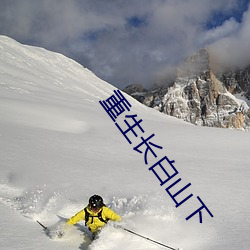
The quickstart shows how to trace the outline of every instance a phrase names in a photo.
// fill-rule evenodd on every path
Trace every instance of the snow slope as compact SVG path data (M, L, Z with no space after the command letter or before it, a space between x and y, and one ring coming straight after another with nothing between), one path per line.
M135 114L143 121L144 139L154 133L152 142L164 148L155 150L157 159L149 152L148 157L149 165L144 164L143 155L132 149L140 143L140 135L136 139L132 134L128 135L134 144L129 144L99 103L112 95L115 88L97 77L91 72L75 62L61 55L39 48L22 45L7 37L0 36L0 201L1 222L0 249L69 249L112 250L163 249L161 247L109 225L100 233L100 238L91 244L85 233L84 223L68 229L63 239L50 239L36 222L38 220L53 228L56 223L62 223L57 215L67 218L79 211L87 204L89 196L96 193L102 195L107 205L113 209L123 217L123 226L138 233L173 247L180 247L185 250L239 249L244 250L250 249L249 228L250 187L249 150L250 136L248 132L198 127L188 124L159 113L140 104L126 95L132 106L131 110L118 117L117 121L122 127L124 115ZM172 161L180 173L173 179L182 178L180 188L191 182L190 187L183 192L185 197L192 193L193 197L178 208L165 190L169 184L162 186L152 172L147 169L165 155ZM199 207L196 196L201 198L213 214L213 218L203 211L203 223L200 225L198 213L187 222L185 218Z

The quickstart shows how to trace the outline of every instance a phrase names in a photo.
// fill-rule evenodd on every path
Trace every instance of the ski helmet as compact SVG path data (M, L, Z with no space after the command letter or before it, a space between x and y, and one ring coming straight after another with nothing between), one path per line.
M89 201L89 205L91 209L97 210L103 207L104 204L103 201L102 197L98 195L94 195L90 197Z

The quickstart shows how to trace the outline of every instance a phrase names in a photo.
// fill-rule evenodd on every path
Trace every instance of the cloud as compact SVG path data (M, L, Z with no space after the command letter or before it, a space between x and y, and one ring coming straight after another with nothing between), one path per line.
M210 50L213 54L215 58L218 63L223 65L226 67L236 67L234 66L242 67L246 66L250 64L250 58L249 54L250 48L250 9L243 14L242 22L237 24L235 29L228 33L220 39L215 39L215 41L210 44ZM222 29L227 30L227 23L218 29L224 30Z
M37 1L29 0L15 1L1 0L0 5L0 33L14 38L21 42L44 47L64 54L78 61L102 78L121 88L131 83L142 83L147 86L164 79L169 71L184 58L201 48L211 45L216 53L220 52L223 46L230 48L240 44L244 45L243 48L248 48L245 40L249 38L249 15L246 11L242 22L232 16L241 7L238 0L199 0L157 0L153 1L147 0L142 1L138 0L104 0L51 0ZM220 15L225 19L221 24L214 18ZM208 29L208 24L213 22L213 29ZM221 51L222 56L225 56Z
M228 20L225 20L223 24L222 25L212 29L204 31L203 34L200 39L200 43L203 44L210 44L214 42L218 41L226 37L230 36L238 31L240 27L240 25L233 17Z

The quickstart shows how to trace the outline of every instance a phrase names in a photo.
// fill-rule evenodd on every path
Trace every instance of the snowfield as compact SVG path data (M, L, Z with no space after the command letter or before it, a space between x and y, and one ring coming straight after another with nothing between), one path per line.
M99 103L114 94L115 87L100 79L87 69L62 55L40 48L22 45L8 37L0 36L0 204L1 220L0 249L30 249L135 250L165 249L158 245L117 228L111 223L103 229L98 239L91 243L86 234L86 229L83 222L66 230L63 238L49 238L35 220L40 221L53 230L58 225L64 224L64 218L68 218L86 206L90 196L94 194L102 195L106 204L123 217L122 226L166 245L185 250L250 250L250 221L249 217L250 201L250 153L250 132L194 126L145 107L132 98L123 94L132 106L130 111L126 111L117 118L117 123L125 129L124 124L125 115L137 115L138 119L142 119L143 135L137 127L137 139L131 132L127 134L133 144L128 142ZM164 156L175 161L174 165L179 174L163 186L149 168ZM182 181L170 191L176 192L189 183L192 185L175 198L180 201L189 195L194 194L190 199L177 208L165 189L180 177ZM145 146L140 147L142 154L132 149L141 142L141 136L146 138L153 134L152 142L164 149L153 148L158 158L148 151L148 166L144 161ZM188 216L201 206L196 197L201 198L213 215L213 218L203 209L201 224L198 213L186 222Z

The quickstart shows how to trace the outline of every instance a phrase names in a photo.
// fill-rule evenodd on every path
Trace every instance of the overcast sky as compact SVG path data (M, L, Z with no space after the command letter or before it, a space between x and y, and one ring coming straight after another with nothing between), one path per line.
M175 66L182 60L196 51L205 47L212 47L219 59L225 63L250 63L250 13L249 0L0 0L0 34L9 36L22 43L44 47L50 50L60 52L74 59L103 79L118 87L122 88L131 83L141 83L147 86L164 78L169 70Z

